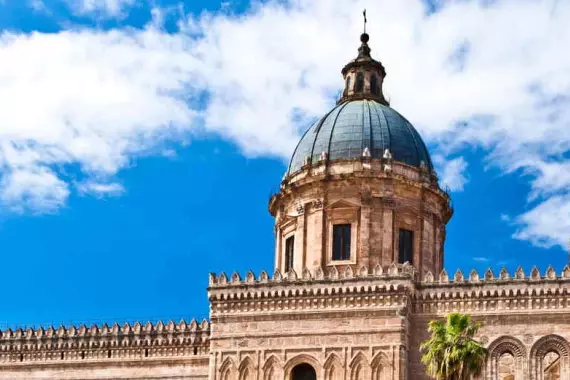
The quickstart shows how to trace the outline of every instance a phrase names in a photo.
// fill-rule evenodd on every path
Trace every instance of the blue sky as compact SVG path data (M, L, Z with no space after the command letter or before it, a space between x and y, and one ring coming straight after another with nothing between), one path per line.
M542 271L552 264L559 272L569 259L566 249L570 228L570 59L558 44L570 35L567 23L570 5L554 1L446 1L433 8L422 2L355 1L352 8L323 0L288 2L149 1L119 0L0 0L0 240L3 262L0 286L5 291L0 312L0 326L107 320L207 317L207 273L273 269L273 221L266 208L269 195L279 184L289 156L302 131L331 107L342 82L339 72L342 65L355 56L360 30L360 10L367 6L373 55L384 63L388 73L386 89L393 106L413 122L427 142L444 185L451 187L455 213L448 227L445 264L449 271L506 267L512 272L520 265L528 271L536 264ZM536 28L523 28L531 19Z

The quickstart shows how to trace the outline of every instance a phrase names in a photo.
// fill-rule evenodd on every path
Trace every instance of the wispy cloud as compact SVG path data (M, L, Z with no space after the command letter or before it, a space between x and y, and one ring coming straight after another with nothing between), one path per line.
M90 181L82 183L78 184L78 189L81 194L85 194L94 195L97 197L101 197L118 196L124 193L125 189L121 184L117 183L105 183Z
M440 182L443 187L447 187L452 191L462 191L465 185L468 181L467 174L467 170L468 164L463 157L459 157L451 159L447 159L441 156L433 156L434 162L438 171Z
M66 0L72 9L77 13L83 15L95 15L103 17L123 17L127 9L135 4L136 0Z
M478 262L485 263L490 261L490 259L486 257L472 257L472 260L476 262Z

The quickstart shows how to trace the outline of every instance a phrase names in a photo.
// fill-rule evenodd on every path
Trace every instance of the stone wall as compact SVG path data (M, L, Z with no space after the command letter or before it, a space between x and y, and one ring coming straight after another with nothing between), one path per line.
M477 338L488 347L490 355L483 378L487 380L504 380L509 375L505 373L504 361L513 358L513 372L514 380L525 379L546 380L545 372L548 366L547 354L554 353L559 359L556 369L561 379L570 379L570 268L566 267L559 276L551 267L542 276L535 267L528 275L520 268L512 275L503 269L497 277L490 269L481 278L476 271L472 271L467 279L460 270L450 279L445 270L436 282L432 275L428 276L430 281L419 284L418 289L414 296L414 311L411 318L412 328L410 351L410 369L413 379L428 379L420 362L419 344L428 338L427 323L431 320L445 317L449 312L456 311L472 315L475 320L484 324Z
M140 323L108 326L62 326L58 329L50 328L6 330L0 333L0 379L58 379L62 380L105 379L204 379L208 378L210 325L208 321L198 323L194 320L188 324L184 321L141 325Z
M212 361L210 379L230 380L237 379L289 379L291 371L298 363L309 363L316 371L318 379L366 379L393 380L406 378L408 327L405 313L408 309L409 291L414 273L410 266L392 266L386 269L378 265L372 270L363 266L356 274L349 265L341 269L333 267L326 272L319 268L312 272L305 270L300 277L293 270L283 276L277 269L271 279L264 271L258 278L249 272L243 281L236 272L229 278L225 274L210 277L209 297L211 304L211 345Z

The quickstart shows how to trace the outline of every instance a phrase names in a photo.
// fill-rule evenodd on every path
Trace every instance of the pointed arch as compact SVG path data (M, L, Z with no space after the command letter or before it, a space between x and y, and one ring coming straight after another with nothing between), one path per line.
M514 359L514 372L515 380L522 379L520 380L528 378L527 350L523 343L518 339L511 336L501 336L493 341L488 348L489 355L487 360L486 371L486 379L491 380L498 378L499 374L499 364L503 355L511 355Z
M275 355L271 355L265 360L265 364L263 366L263 380L277 380L277 379L281 380L283 377L281 368L281 364L279 360Z
M239 366L238 370L239 376L239 380L254 380L255 378L255 367L253 362L249 356L245 356L242 360Z
M234 380L236 377L237 371L235 363L231 357L227 357L222 363L222 364L219 371L220 375L220 380Z
M373 358L370 365L372 374L371 379L374 380L386 380L391 379L392 369L392 365L390 360L386 353L380 352Z
M315 370L317 379L322 379L322 368L318 360L312 356L308 354L301 354L292 358L285 364L284 369L285 380L291 380L291 375L292 369L298 365L303 364L308 364L312 366Z
M339 356L335 353L331 353L325 361L324 367L324 380L339 380L343 378L343 366L342 361Z
M370 379L370 367L367 360L365 355L360 351L352 358L349 366L350 370L350 380L366 380Z
M543 360L546 355L551 352L558 354L560 362L560 379L567 379L570 374L570 345L567 340L558 335L552 334L543 337L536 341L530 351L531 379L534 380L543 380L544 376Z

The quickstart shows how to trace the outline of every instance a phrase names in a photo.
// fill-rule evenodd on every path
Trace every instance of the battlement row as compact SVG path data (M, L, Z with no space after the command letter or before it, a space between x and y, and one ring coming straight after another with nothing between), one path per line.
M558 276L552 265L548 267L543 276L535 265L527 277L526 273L521 266L511 275L506 268L502 268L497 275L489 267L481 277L475 269L470 271L469 275L465 276L463 272L458 269L451 278L445 269L442 271L437 279L430 271L424 277L422 284L450 284L473 283L486 282L509 281L515 282L522 280L541 281L564 280L570 280L570 266L566 265Z
M52 326L46 328L40 327L36 329L32 328L23 329L19 328L15 330L9 329L0 332L0 342L4 342L12 340L63 339L76 338L101 338L123 336L145 336L154 337L164 335L174 335L187 334L194 335L209 334L210 326L210 322L205 319L201 322L197 322L194 318L189 324L184 319L177 323L173 322L172 320L165 324L161 321L155 324L148 322L144 325L138 322L132 324L126 323L121 326L117 323L109 327L106 323L100 326L94 325L87 327L86 325L74 326L61 326L56 329Z
M451 277L445 269L437 276L428 271L420 281L417 270L409 264L393 264L388 267L377 265L372 268L361 266L358 270L354 270L352 266L337 267L333 266L325 269L318 267L311 271L305 267L300 276L292 269L283 274L277 268L271 277L263 270L258 277L250 270L243 279L236 271L230 277L223 272L219 275L211 273L209 277L209 285L210 289L238 286L264 284L301 283L342 280L361 279L409 279L422 285L443 284L456 284L490 282L530 280L535 281L570 280L570 267L566 266L559 275L550 265L542 276L536 266L527 274L520 266L513 275L505 268L501 269L497 275L490 268L481 275L474 269L470 271L467 277L459 268Z

